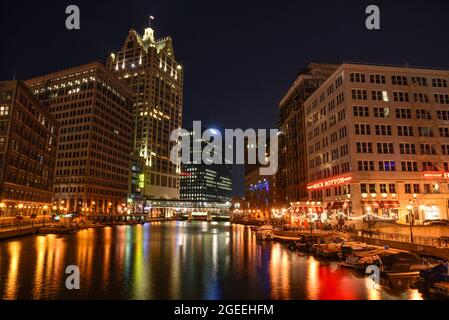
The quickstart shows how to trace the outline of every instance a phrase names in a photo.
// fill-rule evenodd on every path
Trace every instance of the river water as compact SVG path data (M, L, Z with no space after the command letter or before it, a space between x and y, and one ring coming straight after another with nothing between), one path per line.
M208 300L223 299L248 299L329 300L422 299L421 293L409 288L410 280L402 279L374 288L372 281L354 271L340 268L337 262L321 261L311 257L302 257L286 248L282 243L258 242L247 227L225 223L189 222L168 222L133 226L122 226L83 230L73 235L56 236L52 235L19 238L0 242L0 299L135 299L139 300L156 299L204 299ZM68 290L65 284L67 277L66 268L71 265L78 266L80 271L80 290Z

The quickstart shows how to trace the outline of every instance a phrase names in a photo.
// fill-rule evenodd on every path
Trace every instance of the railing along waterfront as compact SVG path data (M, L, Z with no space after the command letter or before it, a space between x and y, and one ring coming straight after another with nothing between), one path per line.
M371 231L359 231L352 234L367 238L369 238L381 240L401 242L406 243L411 243L411 236L406 234L401 234L387 233ZM449 248L449 237L439 237L417 236L413 235L413 243L420 245L431 246L441 248Z

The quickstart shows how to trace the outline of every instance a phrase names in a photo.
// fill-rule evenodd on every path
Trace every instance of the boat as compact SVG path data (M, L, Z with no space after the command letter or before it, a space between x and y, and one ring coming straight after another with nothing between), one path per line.
M381 262L381 257L385 250L375 250L360 252L356 252L346 257L345 261L340 263L341 266L347 268L352 268L358 270L365 271L368 266L374 265L378 266Z
M447 282L440 282L433 284L429 289L429 293L435 296L440 297L449 298L449 283Z
M421 271L424 271L432 268L432 265L424 258L415 253L411 252L400 251L396 251L386 255L381 259L380 270L383 275L390 276L402 276L406 277L419 276Z
M327 259L338 259L341 252L341 243L328 243L326 244L319 244L315 246L316 255L319 257Z
M42 234L73 234L79 231L80 229L81 228L70 226L64 226L60 225L62 226L51 226L39 228L39 233Z
M344 260L351 255L355 253L370 251L378 249L378 247L366 244L367 243L350 241L346 242L341 245L341 252L339 256L340 259Z
M256 236L258 240L271 240L271 239L273 235L273 227L269 225L264 225L257 229Z

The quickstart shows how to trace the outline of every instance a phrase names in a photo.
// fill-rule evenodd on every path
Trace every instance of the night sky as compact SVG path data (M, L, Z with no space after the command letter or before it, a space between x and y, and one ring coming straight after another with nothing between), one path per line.
M109 53L120 48L132 26L141 34L147 25L150 13L157 19L152 23L158 38L169 35L174 39L175 54L185 71L185 85L184 126L191 126L192 120L202 120L206 126L220 128L278 128L278 103L295 78L299 70L311 62L339 63L345 61L378 63L449 68L449 1L350 1L229 1L172 0L80 1L19 1L1 0L0 11L1 44L0 80L12 79L14 72L19 80L98 60L104 61ZM65 28L65 7L71 4L79 5L81 12L81 31L70 31ZM381 12L381 31L368 31L365 27L365 8L371 4L379 5ZM242 168L235 168L235 195L243 192Z

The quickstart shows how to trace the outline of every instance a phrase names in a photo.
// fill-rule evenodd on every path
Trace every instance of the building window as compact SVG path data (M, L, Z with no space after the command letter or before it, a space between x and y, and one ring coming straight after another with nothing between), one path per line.
M448 138L449 136L449 128L447 127L441 127L439 128L440 136L441 137L443 137Z
M371 128L369 124L356 124L355 127L355 131L356 135L370 135L371 133L370 127Z
M360 73L351 73L350 76L350 81L352 82L361 83L365 83L365 75Z
M386 84L386 79L384 75L376 74L371 74L370 77L370 82L376 84Z
M433 145L427 144L422 144L420 145L421 149L421 154L424 155L436 155L436 151Z
M354 106L353 109L353 115L356 117L369 117L369 108L365 106Z
M367 90L359 89L352 89L352 99L355 100L367 100Z
M436 79L432 79L432 86L435 87L447 87L447 80L442 78L434 78Z
M407 194L411 194L412 192L412 188L411 184L405 184L405 193Z
M416 194L420 194L420 185L418 184L413 184L413 192Z
M401 119L411 119L411 109L407 109L399 108L400 109L396 109L396 118Z
M438 168L437 163L429 162L430 161L426 161L422 162L423 171L438 171Z
M434 98L436 103L445 104L449 104L449 95L445 94L434 94Z
M422 137L434 137L433 129L430 127L418 127L419 136Z
M443 110L437 110L437 116L439 120L449 121L447 120L449 120L449 111Z
M374 171L374 161L358 161L358 170L361 171Z
M407 77L403 76L401 76L395 75L391 77L393 86L394 85L408 85Z
M396 171L395 161L379 161L379 171L388 172L392 172Z
M8 116L9 114L9 106L7 105L1 105L0 108L0 116Z
M373 153L372 148L372 143L366 142L357 142L356 147L357 145L357 153L362 154L369 154Z
M360 185L361 193L367 193L367 184L362 184Z
M379 154L393 154L394 152L394 150L393 143L377 143L377 150Z
M381 118L389 118L390 116L390 112L389 108L383 107L375 107L374 110L374 117Z
M413 127L409 126L398 126L398 136L413 136Z
M377 137L378 136L391 136L392 134L392 130L390 125L376 125L375 128Z
M445 155L449 155L449 145L441 145L442 149L442 154Z
M396 192L396 185L394 184L389 184L389 193L391 194L395 194Z
M393 92L393 100L396 102L409 102L409 96L408 92L402 92L397 91Z
M427 86L427 79L423 77L412 77L412 84L414 85L423 86Z
M416 154L416 148L415 144L404 143L400 143L400 154L407 155L412 155Z
M423 93L414 93L414 101L417 102L424 103L428 103L429 101L429 99L427 95Z
M417 119L430 120L432 119L431 112L429 110L421 109L417 109L416 111L416 115Z
M418 172L418 166L417 162L413 161L405 161L401 162L402 171L407 172Z
M372 91L372 100L378 101L382 101L387 102L389 101L388 96L388 92L386 91Z

